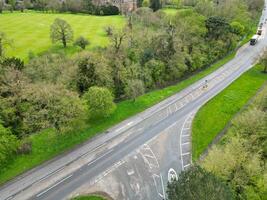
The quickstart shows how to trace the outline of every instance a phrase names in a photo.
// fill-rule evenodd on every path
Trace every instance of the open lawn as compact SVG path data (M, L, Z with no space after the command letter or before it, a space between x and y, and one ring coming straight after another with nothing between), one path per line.
M213 140L224 128L230 121L233 117L256 93L259 89L267 80L267 75L261 72L263 66L257 65L244 74L222 92L203 106L198 112L193 122L192 133L192 142L193 160L197 160L199 157Z
M63 50L60 44L52 45L50 38L50 26L53 22L55 18L61 18L65 20L70 24L73 29L74 33L74 38L81 36L86 37L90 41L90 45L86 48L93 48L97 46L104 46L108 44L108 39L105 34L104 28L107 26L122 27L125 21L125 18L121 16L95 16L79 14L61 14L43 13L39 13L31 11L23 13L19 12L9 13L0 14L0 32L5 32L9 39L13 40L12 48L8 48L6 55L19 57L23 59L27 59L30 51L36 54L49 50L56 51ZM70 46L64 51L67 53L72 53L78 50L70 44Z

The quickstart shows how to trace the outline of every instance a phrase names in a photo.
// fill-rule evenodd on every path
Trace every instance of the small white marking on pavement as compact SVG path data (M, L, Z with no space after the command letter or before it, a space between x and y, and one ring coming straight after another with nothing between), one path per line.
M68 176L58 182L52 186L40 193L35 196L38 197L39 197L44 194L50 190L63 182L73 176L73 174L72 174Z
M188 167L192 164L188 164L184 166L184 168Z
M190 152L185 152L187 153L183 153L180 155L185 156L190 154Z
M189 142L184 142L186 143L182 143L182 145L187 145L191 143Z

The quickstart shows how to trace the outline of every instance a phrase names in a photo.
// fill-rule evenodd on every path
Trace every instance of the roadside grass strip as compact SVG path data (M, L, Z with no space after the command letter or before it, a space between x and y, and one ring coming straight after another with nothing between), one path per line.
M197 113L193 121L192 130L192 157L195 162L212 142L215 138L225 127L237 112L239 112L242 107L254 96L261 87L267 80L267 74L262 73L263 66L257 65L245 73L224 90L215 97L206 103Z

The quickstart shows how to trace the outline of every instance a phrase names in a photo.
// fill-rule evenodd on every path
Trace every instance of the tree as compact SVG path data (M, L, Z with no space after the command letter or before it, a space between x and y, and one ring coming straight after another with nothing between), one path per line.
M59 85L38 83L39 84L29 84L22 92L22 102L19 104L22 109L22 114L24 126L29 134L33 133L42 129L49 128L53 128L59 133L67 131L72 130L72 128L78 128L77 125L81 126L85 116L85 107L83 103L79 97L77 93L70 91Z
M160 0L150 0L150 7L154 12L158 10L162 7L161 2Z
M3 11L4 5L4 1L2 0L0 0L0 15Z
M0 58L4 56L5 50L7 47L7 46L11 46L11 42L12 44L11 40L10 40L7 38L5 33L1 32L0 33Z
M258 153L253 153L250 151L252 145L249 140L241 138L237 136L229 139L225 144L221 146L215 146L209 153L202 164L205 169L210 172L221 178L226 182L229 183L237 198L235 199L244 199L244 194L248 186L255 184L255 178L259 176L262 172L260 156Z
M10 10L12 13L15 9L16 5L16 0L8 0L8 4L10 5Z
M86 102L88 107L90 118L94 119L108 116L114 112L116 108L116 104L113 102L114 98L112 93L106 88L102 87L92 86L94 87L90 87L88 91L83 95L83 98Z
M111 69L107 64L107 63L106 59L102 57L103 56L96 53L87 53L79 56L78 63L78 71L76 80L77 84L77 88L80 93L83 93L93 86L97 86L111 88L113 87L113 82L112 78Z
M230 31L230 26L228 22L227 22L225 18L217 16L211 16L213 17L209 17L206 21L206 27L208 31L208 37L212 38L213 39L218 39L218 38L223 36Z
M208 200L206 199L213 200L232 200L232 194L230 189L219 179L212 174L206 171L198 166L193 166L187 170L181 172L178 179L168 183L167 190L168 199L171 200Z
M54 22L51 26L50 32L50 36L52 40L53 43L55 43L59 41L61 41L64 47L64 49L67 45L67 43L73 40L73 31L71 27L66 21L62 19L56 18Z
M126 36L127 36L125 31L123 30L113 30L112 35L110 35L110 39L112 43L112 45L115 51L115 53L118 53L120 50L124 40L125 40Z
M145 90L143 82L140 80L136 79L134 80L129 80L126 85L125 89L125 93L128 98L133 99L133 101L135 101L137 97L143 94L144 94Z
M235 34L241 36L244 34L245 28L243 25L238 22L235 21L230 24L231 26L231 31Z
M4 167L3 166L6 162L12 158L12 154L16 152L18 145L18 141L16 137L17 136L12 135L11 131L3 126L4 125L0 124L0 167Z
M81 47L83 49L85 49L88 44L89 46L89 41L85 38L83 36L79 36L81 37L77 38L74 44L75 45Z
M260 60L260 62L263 67L263 72L266 73L267 73L267 50L265 50Z

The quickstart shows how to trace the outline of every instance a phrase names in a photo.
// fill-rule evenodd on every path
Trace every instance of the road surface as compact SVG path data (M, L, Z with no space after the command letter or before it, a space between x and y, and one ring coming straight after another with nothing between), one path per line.
M246 45L239 50L236 57L216 71L182 91L147 110L121 123L83 145L40 166L20 176L0 188L0 199L5 200L16 199L20 200L27 199L46 199L52 200L69 199L80 194L85 194L93 192L105 192L115 199L136 200L140 199L163 200L166 196L166 187L168 180L178 175L183 170L191 166L191 138L190 133L191 123L195 113L202 105L220 92L246 71L253 66L267 45L266 30L265 32L266 25L264 24L263 33L258 43L254 46ZM266 18L266 11L263 11L261 22ZM208 88L202 89L206 79L208 82Z

